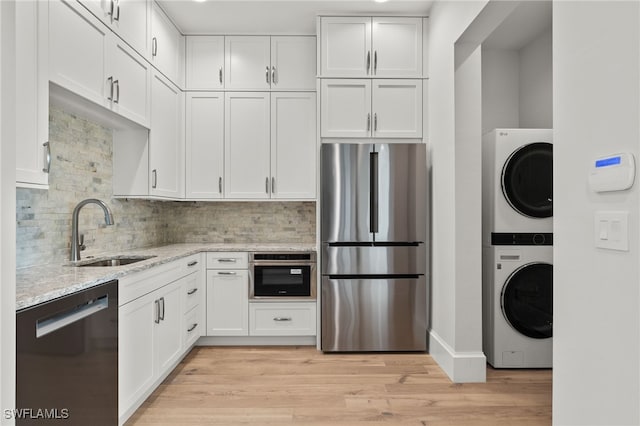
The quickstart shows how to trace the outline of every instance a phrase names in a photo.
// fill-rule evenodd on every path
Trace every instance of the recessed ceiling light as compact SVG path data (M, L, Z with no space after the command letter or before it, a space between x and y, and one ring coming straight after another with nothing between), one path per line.
M389 1L387 0L373 0L378 3L383 3Z
M202 3L200 2L204 2L207 0L193 0L193 1L198 2Z

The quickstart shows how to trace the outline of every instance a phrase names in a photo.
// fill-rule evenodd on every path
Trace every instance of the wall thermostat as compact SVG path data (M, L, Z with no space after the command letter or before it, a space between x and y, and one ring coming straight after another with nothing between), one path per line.
M589 185L592 190L596 192L623 191L632 187L635 177L635 160L633 154L629 153L620 153L604 157L595 159L591 166L589 177Z

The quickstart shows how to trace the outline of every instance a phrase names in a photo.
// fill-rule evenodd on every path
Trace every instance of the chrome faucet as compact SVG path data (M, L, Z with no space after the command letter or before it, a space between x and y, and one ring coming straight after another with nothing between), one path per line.
M78 233L78 223L79 213L82 207L88 204L93 203L99 205L104 211L106 225L113 225L114 223L112 212L106 204L106 203L98 199L85 199L77 204L73 211L72 218L72 230L71 253L71 261L79 261L81 258L80 251L84 249L82 238Z

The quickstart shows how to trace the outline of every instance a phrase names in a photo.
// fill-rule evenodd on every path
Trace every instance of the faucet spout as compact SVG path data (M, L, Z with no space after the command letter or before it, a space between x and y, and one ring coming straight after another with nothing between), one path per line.
M108 206L104 201L97 199L85 199L77 204L73 211L72 218L72 230L71 253L71 261L79 261L81 258L80 254L81 248L78 229L79 215L81 208L88 204L97 204L103 209L106 225L113 225L114 223L112 212Z

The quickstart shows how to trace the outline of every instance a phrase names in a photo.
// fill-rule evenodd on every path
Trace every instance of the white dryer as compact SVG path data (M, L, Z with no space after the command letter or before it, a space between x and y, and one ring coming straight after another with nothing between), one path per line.
M492 241L492 238L511 238L512 234L525 233L538 234L542 237L553 232L553 216L552 194L553 180L552 129L496 129L483 135L483 245L502 244L508 243ZM534 245L541 242L529 242Z
M483 348L488 361L494 368L552 368L553 274L553 246L496 246L483 248L484 265L483 276Z

